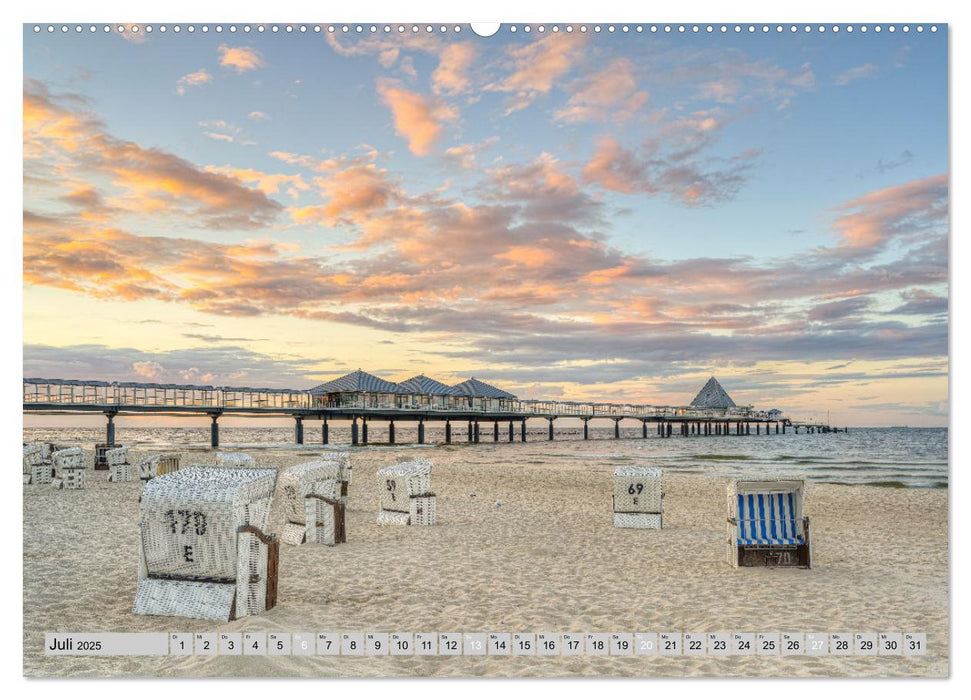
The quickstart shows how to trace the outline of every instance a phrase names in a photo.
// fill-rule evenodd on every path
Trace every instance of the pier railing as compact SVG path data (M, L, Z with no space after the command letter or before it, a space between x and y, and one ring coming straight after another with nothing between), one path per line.
M561 417L699 421L712 420L786 421L778 412L759 411L749 406L726 409L709 409L660 405L488 398L460 396L435 396L362 392L329 399L303 390L128 382L24 378L23 383L24 410L102 410L106 412L129 409L155 411L245 412L295 414L339 412L384 412L426 414L482 414L493 416L557 418Z

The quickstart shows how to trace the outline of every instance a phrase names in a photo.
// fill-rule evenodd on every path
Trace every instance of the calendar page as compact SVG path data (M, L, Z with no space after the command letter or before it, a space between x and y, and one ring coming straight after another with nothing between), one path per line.
M422 22L28 22L23 25L23 672L27 677L947 677L949 673L949 25L945 22L516 22L473 24ZM651 14L631 5L628 20Z

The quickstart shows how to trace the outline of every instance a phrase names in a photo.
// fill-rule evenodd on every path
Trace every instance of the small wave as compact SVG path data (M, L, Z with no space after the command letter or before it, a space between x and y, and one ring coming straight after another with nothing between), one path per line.
M727 455L712 454L708 455L701 455L685 456L683 460L688 461L699 460L712 461L748 461L752 460L752 457L745 455Z

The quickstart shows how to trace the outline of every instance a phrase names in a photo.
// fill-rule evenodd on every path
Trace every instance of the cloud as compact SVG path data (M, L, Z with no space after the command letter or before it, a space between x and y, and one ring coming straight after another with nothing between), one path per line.
M533 40L523 45L514 45L506 50L503 68L507 72L503 77L485 86L485 90L512 93L506 111L507 115L527 107L538 97L549 93L558 82L564 78L583 55L587 41L582 34L551 34L541 39Z
M909 149L905 149L897 158L886 161L882 159L879 160L876 167L877 172L882 174L908 164L913 161L914 155Z
M650 146L640 153L625 149L614 137L606 136L598 139L595 152L582 169L585 180L608 190L626 194L664 194L681 203L690 206L709 205L733 199L746 181L748 173L759 153L753 150L745 151L730 158L709 157L702 160L695 157L700 147L696 145L684 145L679 152L654 153ZM710 128L706 119L699 122L699 129Z
M382 101L391 110L396 132L408 142L409 150L418 157L430 153L435 143L441 137L445 123L454 122L458 117L458 111L442 102L407 90L390 81L378 80L378 93Z
M926 315L931 316L947 314L949 310L949 301L947 296L937 295L922 289L901 291L900 296L904 303L887 312L892 315L902 314L907 315Z
M467 143L447 148L443 153L443 157L446 161L457 164L461 169L470 170L476 167L479 154L497 144L501 139L497 136L492 136L478 143Z
M877 69L876 65L872 63L867 63L845 70L836 76L835 81L837 85L843 86L855 81L866 78L871 77Z
M248 115L248 119L256 121L269 121L270 117L264 112L260 111L251 111Z
M265 62L260 53L255 49L251 47L230 47L226 44L222 44L218 47L219 57L219 64L224 67L234 69L238 74L264 67Z
M622 123L630 119L648 100L648 91L637 91L634 64L629 59L619 58L614 60L598 73L586 76L574 82L568 89L572 93L565 107L554 112L554 119L569 123L611 120Z
M252 183L266 195L274 195L284 191L295 200L299 198L301 192L305 192L311 189L300 174L291 175L276 173L267 173L247 168L234 168L230 166L217 167L213 166L207 166L205 171L221 173L232 177L244 183Z
M176 86L176 93L181 96L185 94L187 87L193 87L203 85L212 81L212 76L204 69L200 69L192 73L187 74L178 79Z
M157 362L153 361L138 361L132 363L131 368L136 375L149 379L156 379L162 376L165 372L165 368Z
M45 86L34 81L26 81L24 89L24 147L25 169L41 170L52 175L51 182L70 180L80 182L103 180L113 188L112 196L105 195L106 204L115 214L164 213L191 221L193 225L219 229L262 227L274 219L283 207L258 190L246 187L236 178L200 168L186 160L160 149L148 148L111 136L94 116L80 109L72 109L68 97L51 95Z
M94 344L81 344L58 346L35 344L24 344L24 375L50 378L66 376L73 378L109 381L131 381L133 372L145 380L173 383L187 383L217 385L242 385L300 389L315 385L319 370L315 367L326 358L293 359L267 355L236 345L212 345L208 346L151 352L129 347L120 348Z
M478 57L477 51L471 43L455 43L448 45L441 50L438 65L432 74L432 89L437 94L455 95L464 92L468 89L470 82L468 72Z
M930 230L940 230L941 224L946 224L948 213L948 175L942 174L871 192L837 206L836 211L843 212L834 222L834 228L839 238L839 246L831 253L843 256L852 256L871 253L881 250L892 240L898 241L920 235Z

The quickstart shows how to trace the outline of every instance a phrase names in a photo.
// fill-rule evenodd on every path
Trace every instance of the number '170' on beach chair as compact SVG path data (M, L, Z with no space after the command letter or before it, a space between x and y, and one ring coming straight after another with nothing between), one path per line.
M736 480L728 487L728 561L733 567L746 566L779 566L811 568L812 563L809 518L803 514L805 484L804 480L782 479Z

